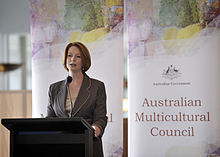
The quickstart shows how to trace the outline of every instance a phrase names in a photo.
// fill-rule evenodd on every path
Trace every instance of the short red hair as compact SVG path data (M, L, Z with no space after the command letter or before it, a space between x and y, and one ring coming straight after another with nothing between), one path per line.
M69 70L66 65L67 59L68 51L70 47L74 46L78 48L81 54L82 60L82 72L85 72L90 68L91 64L91 59L89 51L85 45L80 42L72 42L74 43L69 43L66 47L64 52L63 63L64 68L68 71L69 71Z

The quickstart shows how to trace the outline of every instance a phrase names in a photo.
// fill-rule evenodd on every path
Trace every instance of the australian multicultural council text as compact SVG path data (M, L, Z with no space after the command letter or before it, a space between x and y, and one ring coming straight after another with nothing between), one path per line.
M155 124L159 123L168 122L174 122L174 124L178 124L182 122L184 122L188 124L196 124L192 122L209 122L210 120L210 113L208 112L200 113L199 111L201 110L195 110L195 108L192 110L188 110L187 108L198 107L202 108L202 101L199 99L189 99L186 97L181 97L178 99L166 99L168 98L158 100L145 98L143 102L142 107L146 107L148 108L147 112L136 112L135 118L135 122L153 122L151 123L155 125L149 130L152 136L195 136L195 130L193 126L189 126L185 128L177 129L176 127L173 129L163 129L156 126Z

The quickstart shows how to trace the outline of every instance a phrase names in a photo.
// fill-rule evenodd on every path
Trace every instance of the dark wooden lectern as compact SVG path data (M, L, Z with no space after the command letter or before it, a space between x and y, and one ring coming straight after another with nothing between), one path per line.
M35 118L21 119L2 119L2 123L10 132L10 157L55 157L93 157L93 140L94 136L92 127L82 118Z

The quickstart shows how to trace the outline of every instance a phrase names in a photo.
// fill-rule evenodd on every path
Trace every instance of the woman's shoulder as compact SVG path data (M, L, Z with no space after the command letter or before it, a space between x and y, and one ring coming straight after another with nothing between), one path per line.
M100 80L93 78L91 78L92 87L93 86L95 86L99 88L105 88L104 82L103 82Z
M100 80L94 78L90 78L92 82L94 82L100 84L104 84L104 82Z
M50 83L50 88L54 89L59 88L59 87L64 85L65 84L65 80L61 80L56 82L55 82L51 84Z
M104 85L104 81L103 83L102 81L91 77L86 74L87 75L85 75L87 80L90 80L93 85Z

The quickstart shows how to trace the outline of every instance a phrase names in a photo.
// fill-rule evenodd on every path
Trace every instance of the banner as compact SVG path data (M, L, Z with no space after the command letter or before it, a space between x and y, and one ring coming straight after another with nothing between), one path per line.
M219 95L220 91L220 55L219 51L220 47L220 30L219 1L177 0L179 1L161 0L126 0L126 17L128 60L128 97L129 103L128 118L128 143L129 157L215 157L220 156L220 104L219 106L220 99Z
M87 73L90 77L103 81L105 84L107 95L107 112L109 120L104 134L103 141L105 156L122 156L122 110L123 88L123 1L101 0L85 0L81 1L75 0L30 0L31 20L32 61L33 91L33 117L39 117L46 114L48 99L48 89L50 84L66 78L68 74L64 69L62 63L63 55L65 47L69 42L80 41L84 43L88 48L91 54L91 59L92 63L91 67Z

